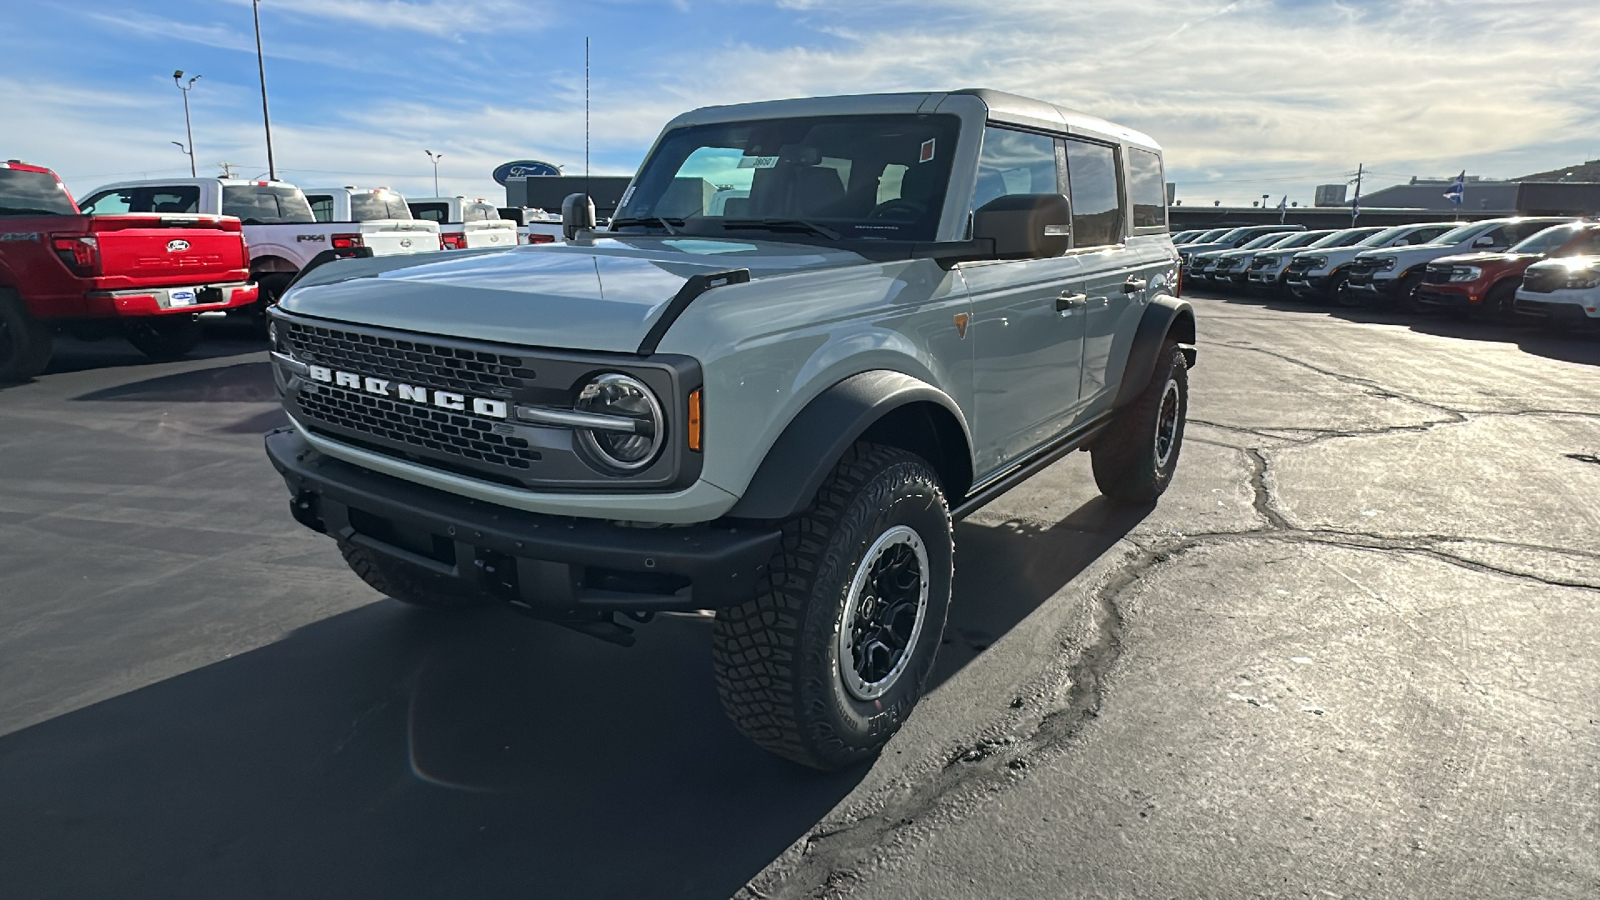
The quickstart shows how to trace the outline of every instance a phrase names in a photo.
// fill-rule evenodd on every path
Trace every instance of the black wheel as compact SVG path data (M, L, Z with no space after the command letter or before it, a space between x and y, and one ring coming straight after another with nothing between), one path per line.
M1509 279L1494 286L1485 297L1482 308L1484 314L1502 323L1513 323L1520 318L1515 311L1515 298L1518 285L1516 279Z
M860 442L848 451L821 488L812 510L784 525L782 540L753 600L718 612L713 632L713 658L721 703L737 728L757 745L800 764L830 771L873 757L898 729L920 699L944 631L953 577L953 541L949 508L935 472L921 459L898 449Z
M1187 362L1174 343L1168 342L1147 387L1131 404L1124 408L1091 450L1092 469L1096 483L1105 496L1121 503L1141 505L1153 502L1167 489L1175 471L1182 443L1187 411Z
M14 292L0 288L0 383L26 380L42 372L48 364L53 350L53 335L50 327L32 317Z
M428 571L393 561L356 544L340 541L338 547L347 564L356 574L377 591L391 598L410 605L435 610L457 610L483 605L486 601L481 596L460 594L449 585L432 583L435 579L444 580Z
M1331 297L1337 305L1347 308L1358 308L1368 305L1365 297L1349 289L1346 278L1342 278L1329 288Z
M1417 301L1415 296L1416 288L1424 282L1424 273L1418 272L1404 276L1401 280L1393 301L1395 308L1410 312L1422 311L1423 307Z
M158 360L170 360L184 356L200 344L204 336L202 325L194 315L178 315L141 318L128 321L126 325L126 337L133 346L150 358Z

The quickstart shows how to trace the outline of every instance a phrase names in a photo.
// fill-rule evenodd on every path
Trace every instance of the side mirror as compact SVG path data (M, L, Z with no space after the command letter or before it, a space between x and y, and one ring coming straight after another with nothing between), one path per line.
M592 200L587 194L575 193L567 196L562 202L562 228L564 239L570 242L579 231L593 231L596 226L596 210Z
M1030 259L1062 256L1071 246L1071 205L1067 197L1061 194L1016 194L997 197L973 213L973 239L993 241L995 259Z
M1473 247L1491 247L1496 245L1496 240L1491 236L1486 235L1478 238L1473 242Z

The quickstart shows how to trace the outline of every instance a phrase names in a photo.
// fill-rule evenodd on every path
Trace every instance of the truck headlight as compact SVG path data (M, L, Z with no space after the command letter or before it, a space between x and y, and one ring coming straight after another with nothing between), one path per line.
M1323 256L1317 256L1313 257L1308 257L1304 258L1305 265L1308 270L1321 270L1327 266L1329 261L1327 257Z
M649 465L656 457L662 445L666 429L661 404L645 384L629 376L617 373L607 373L595 377L581 389L574 407L575 411L609 419L610 423L578 429L580 441L603 462L622 471L636 471Z
M1565 285L1565 289L1574 290L1586 290L1600 287L1600 270L1590 269L1571 272Z
M1480 267L1468 266L1456 266L1451 269L1450 278L1450 282L1474 282L1478 280L1482 277L1482 270Z
M1391 257L1381 258L1378 262L1378 268L1383 271L1389 271L1394 269L1397 263L1397 258Z

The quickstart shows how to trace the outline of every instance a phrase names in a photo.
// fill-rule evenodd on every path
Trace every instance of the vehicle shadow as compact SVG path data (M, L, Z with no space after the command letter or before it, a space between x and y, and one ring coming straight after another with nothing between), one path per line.
M184 372L118 385L87 393L74 398L79 401L116 401L208 403L278 402L278 397L270 363L263 360Z
M705 621L671 616L640 630L639 645L625 650L496 608L459 616L430 615L384 601L321 621L276 643L77 711L0 739L0 880L8 897L145 897L720 897L730 895L827 812L861 779L863 770L827 775L800 768L749 745L729 726L715 698Z
M429 614L385 600L316 622L264 646L0 738L0 881L7 896L162 898L197 896L410 898L532 896L602 898L727 897L798 839L859 783L866 767L829 775L797 767L747 743L725 719L715 694L706 619L664 616L638 630L638 644L626 650L494 607L459 615ZM959 524L955 607L930 687L944 683L1057 592L1149 514L1095 498L1056 524Z
M1255 306L1291 312L1318 313L1352 322L1405 325L1417 333L1484 342L1513 344L1526 353L1560 361L1600 366L1600 330L1565 332L1548 330L1536 323L1504 322L1453 315L1432 310L1409 312L1393 309L1362 307L1344 307L1329 303L1314 303L1287 298L1196 291L1194 295L1235 305Z

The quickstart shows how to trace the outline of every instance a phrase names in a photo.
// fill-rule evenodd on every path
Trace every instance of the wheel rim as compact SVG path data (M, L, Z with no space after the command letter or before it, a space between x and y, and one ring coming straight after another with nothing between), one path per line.
M1154 444L1155 460L1158 471L1165 469L1171 460L1177 443L1177 435L1180 418L1180 395L1176 379L1169 379L1164 389L1158 415Z
M850 695L861 701L877 699L889 691L906 671L923 630L929 598L928 574L930 570L926 548L917 533L907 526L895 526L880 536L865 553L851 584L842 615L838 640L838 669L844 686Z

